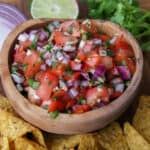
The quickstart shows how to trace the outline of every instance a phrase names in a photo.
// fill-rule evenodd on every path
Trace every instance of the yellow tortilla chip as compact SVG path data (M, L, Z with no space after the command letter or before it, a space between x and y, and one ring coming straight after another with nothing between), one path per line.
M133 120L133 125L140 134L150 143L150 96L141 96L139 103L139 105Z
M17 115L13 108L12 107L8 99L0 95L0 109L4 110L5 111L9 112L15 115Z
M128 145L130 149L131 150L150 150L150 144L136 131L129 123L125 123L124 127L124 131Z
M81 135L67 136L60 136L60 135L58 136L52 135L48 137L46 141L48 148L48 149L53 150L72 150L76 149L81 150L103 150L103 148L101 148L94 134L85 134Z
M22 137L17 138L14 142L14 149L17 150L45 150L47 149L34 142Z
M9 146L9 142L7 137L3 136L4 137L0 137L0 150L9 150L10 149Z
M101 146L103 147L107 150L128 150L128 146L126 142L125 138L123 134L123 132L119 124L120 123L115 122L113 123L112 123L103 129L101 130L97 133L97 137Z
M29 134L33 136L32 140L34 140L39 144L45 147L45 144L43 136L41 132L42 131L40 131L36 128L27 123L23 120L22 120L19 118L10 113L6 112L2 110L0 110L0 134L3 136L7 136L10 141L10 142L15 140L15 139L19 137L28 135Z

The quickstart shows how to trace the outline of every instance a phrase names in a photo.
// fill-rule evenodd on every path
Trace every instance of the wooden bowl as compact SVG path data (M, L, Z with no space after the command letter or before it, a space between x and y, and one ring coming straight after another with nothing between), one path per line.
M119 117L128 107L134 100L134 97L139 86L142 77L143 63L143 58L141 50L135 39L133 38L131 34L117 25L108 21L93 20L100 29L105 33L111 36L115 34L123 34L128 43L131 45L134 51L136 60L136 71L133 77L130 85L121 96L106 106L81 114L60 114L58 118L54 119L50 118L47 111L37 106L32 104L22 95L18 92L12 79L10 73L10 65L12 61L11 56L16 39L18 35L24 31L35 28L40 27L47 24L53 20L30 20L17 27L12 33L10 33L3 46L0 58L1 58L0 62L1 70L1 77L2 83L5 93L10 100L13 107L19 115L27 121L45 131L53 133L64 134L75 134L79 133L90 132L102 128L111 122Z

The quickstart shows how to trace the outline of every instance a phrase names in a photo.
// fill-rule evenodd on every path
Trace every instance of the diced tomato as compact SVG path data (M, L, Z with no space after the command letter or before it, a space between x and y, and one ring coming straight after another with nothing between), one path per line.
M63 64L59 64L54 68L52 68L52 72L58 76L62 76L64 74L66 67L67 66Z
M85 104L83 105L75 105L73 108L73 113L79 114L82 113L89 111L91 108L89 105Z
M51 84L49 85L52 86L54 88L56 85L57 87L58 81L58 77L52 72L48 69L49 70L47 70L44 72L43 73L41 76L40 82L43 83Z
M127 57L124 50L120 49L119 49L116 54L115 57L115 61L119 63L125 60Z
M27 65L26 69L24 73L26 78L28 79L31 78L35 75L36 75L36 74L39 70L41 65L42 64L38 62L38 63L31 65L33 64Z
M80 77L80 72L75 72L72 74L66 74L65 73L64 78L66 81L70 80L71 81L75 81L79 79Z
M89 52L89 56L88 54L86 61L84 62L90 67L95 67L99 65L101 61L101 57L95 52L93 50L90 54Z
M86 97L88 104L92 104L96 102L94 101L97 100L100 94L99 93L97 87L93 87L95 88L89 88L86 92Z
M24 42L22 42L20 43L21 47L22 45L24 49L25 49L29 48L32 44L32 41L28 40Z
M74 61L70 61L70 66L72 70L76 70L77 71L81 70L82 66L83 65L79 62Z
M123 93L119 92L114 91L114 92L110 97L111 99L115 99L122 95L122 94Z
M132 60L134 59L129 58L125 60L127 61L126 62L131 74L133 75L135 73L136 69L136 65L134 61Z
M46 83L41 83L37 91L36 90L37 95L41 98L42 101L48 100L50 97L52 93L52 88L53 90L52 86L51 86Z
M63 33L58 31L55 31L54 34L54 39L55 43L59 45L63 45L68 41L68 37L63 35Z
M106 56L101 58L102 64L107 68L105 69L109 69L113 68L114 64L113 62L113 58L109 56Z
M76 104L76 100L72 99L70 99L67 101L66 108L67 109L72 107Z
M77 58L82 61L85 61L86 57L87 56L83 53L85 52L79 51L78 50Z
M99 99L105 102L108 102L109 100L109 95L108 88L104 87L99 88L95 87L93 88L91 88L87 90L86 95L87 103L91 105L95 105L96 104L98 99L101 98Z
M122 54L123 52L126 57L134 57L134 53L131 46L127 43L123 36L119 36L121 37L118 37L115 43L115 48L117 51L118 53L118 50L122 49L122 51L123 49Z
M63 90L58 90L60 91L56 91L52 96L52 98L57 100L62 101L65 107L65 108L69 108L73 106L76 102L73 98L72 100L71 98L68 94L68 93Z
M108 88L104 87L102 89L101 87L100 96L101 100L104 102L109 102L109 93Z
M41 62L41 60L39 54L35 51L31 51L31 55L26 55L25 59L24 60L24 64L27 64L32 65L38 63L36 62Z
M20 51L18 49L14 55L14 61L18 63L21 63L21 65L24 61L24 59L26 55L25 51Z
M39 76L40 78L39 80L41 84L40 85L39 89L37 91L38 96L43 100L48 100L50 97L52 93L53 88L55 88L58 84L58 77L49 70L48 70L44 72Z
M67 36L63 34L63 33L59 31L55 31L54 34L54 40L57 45L64 45L67 43L65 42L72 41L76 40L76 38L71 36Z
M49 106L49 112L59 111L63 111L65 108L64 103L63 105L62 101L56 100L52 100Z
M26 78L29 78L33 76L39 71L41 63L41 60L38 53L34 51L33 52L32 50L31 55L27 56L27 54L24 59L23 63L27 65L27 67L25 71L25 74Z
M78 80L80 77L80 72L76 72L72 75L71 79L74 80Z
M108 41L110 38L108 35L103 34L98 37L104 42Z

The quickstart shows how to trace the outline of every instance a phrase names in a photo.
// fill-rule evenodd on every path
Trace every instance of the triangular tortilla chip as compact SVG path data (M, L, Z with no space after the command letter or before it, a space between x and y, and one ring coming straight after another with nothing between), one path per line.
M100 145L106 149L107 150L128 150L128 146L126 142L125 138L123 134L123 132L119 124L120 123L114 122L112 123L103 129L98 132L97 135Z
M47 138L46 142L49 150L69 150L73 149L84 150L104 150L99 144L94 134L82 134L82 135L66 136L60 135L56 136L58 135L49 135Z
M4 137L0 137L0 150L10 150L9 146L9 142L7 137L3 136Z
M128 145L130 149L131 150L150 150L150 144L134 129L134 127L132 127L129 123L125 123L124 127L124 131Z
M140 99L138 108L134 117L133 121L133 125L140 134L150 143L150 96L142 96Z
M19 137L28 135L29 134L33 136L33 138L32 139L36 141L36 142L44 147L45 147L45 144L43 136L41 132L42 131L40 131L36 128L27 123L23 120L17 117L10 113L6 112L2 110L0 110L0 134L3 136L7 136L10 141L10 142L14 140Z
M15 115L17 115L13 108L12 107L8 99L0 95L0 109L4 110L5 111L9 112Z
M47 149L34 142L22 137L17 138L14 142L14 146L15 150L45 150Z

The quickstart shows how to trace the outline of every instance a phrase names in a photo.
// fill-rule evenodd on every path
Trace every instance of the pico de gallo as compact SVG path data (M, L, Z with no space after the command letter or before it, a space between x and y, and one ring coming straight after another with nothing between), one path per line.
M123 35L116 35L112 37L104 33L90 20L78 21L74 20L72 21L66 21L62 22L58 21L54 21L40 28L21 33L18 37L14 48L13 61L11 67L11 76L18 90L27 97L30 102L48 110L48 111L53 117L57 117L60 112L62 113L77 114L82 113L105 106L120 96L125 90L128 87L136 69L136 64L133 49L126 41Z

